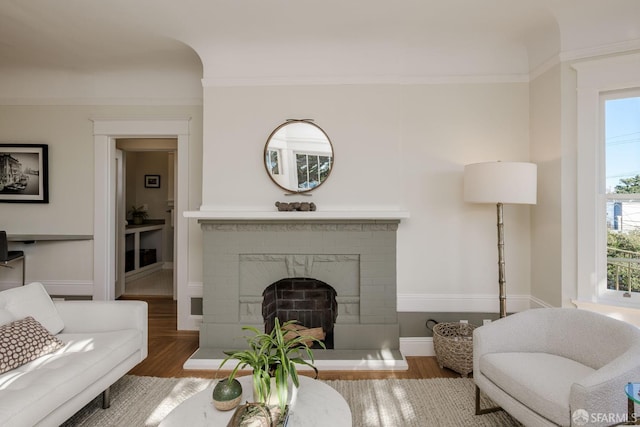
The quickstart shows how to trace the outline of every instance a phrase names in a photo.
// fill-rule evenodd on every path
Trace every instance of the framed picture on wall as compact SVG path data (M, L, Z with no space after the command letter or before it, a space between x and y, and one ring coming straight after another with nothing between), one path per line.
M23 203L49 203L48 180L48 146L44 144L17 144L1 143L0 148L0 202Z
M145 188L160 188L160 175L145 175Z

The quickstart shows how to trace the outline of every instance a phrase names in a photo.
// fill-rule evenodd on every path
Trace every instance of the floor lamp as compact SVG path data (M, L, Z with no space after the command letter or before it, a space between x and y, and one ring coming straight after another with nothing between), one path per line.
M475 203L495 203L497 207L498 257L500 317L506 317L506 288L504 250L503 204L535 204L537 189L537 164L521 162L486 162L466 165L464 169L464 201Z

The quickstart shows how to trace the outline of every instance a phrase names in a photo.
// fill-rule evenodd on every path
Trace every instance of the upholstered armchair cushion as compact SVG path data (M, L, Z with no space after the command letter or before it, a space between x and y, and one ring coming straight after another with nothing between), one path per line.
M526 310L474 330L474 380L481 390L526 425L571 425L571 413L582 408L590 413L614 413L624 415L627 411L627 401L624 388L628 382L640 382L640 330L634 326L593 312L567 308Z

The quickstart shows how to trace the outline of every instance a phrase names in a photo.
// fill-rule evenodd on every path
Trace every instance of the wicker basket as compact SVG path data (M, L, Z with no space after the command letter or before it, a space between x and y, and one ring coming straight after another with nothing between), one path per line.
M433 328L433 341L437 360L441 368L446 367L456 372L460 373L462 377L467 377L473 370L473 331L477 326L463 323L438 323Z

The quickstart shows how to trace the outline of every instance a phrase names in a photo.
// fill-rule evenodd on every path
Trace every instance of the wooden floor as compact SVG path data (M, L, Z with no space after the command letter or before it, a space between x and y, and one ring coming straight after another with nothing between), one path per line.
M135 375L162 377L184 377L223 378L228 371L202 370L183 370L183 363L198 349L198 331L177 331L177 313L176 302L168 297L149 297L125 297L121 299L137 299L147 301L149 310L149 355L145 360L128 373ZM359 379L386 379L390 378L411 379L418 379L442 377L460 377L457 373L439 367L435 357L406 357L410 369L403 371L321 371L318 378L327 380L336 379L354 380Z

